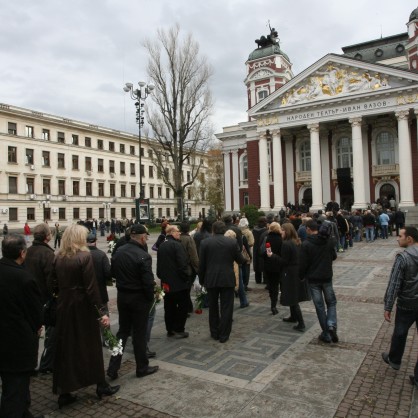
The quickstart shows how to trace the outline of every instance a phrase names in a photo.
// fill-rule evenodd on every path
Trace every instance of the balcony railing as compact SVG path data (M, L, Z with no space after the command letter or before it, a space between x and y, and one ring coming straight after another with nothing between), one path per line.
M372 176L382 176L399 175L399 164L387 164L385 165L373 165L372 168Z
M296 182L304 182L311 181L311 171L297 171L296 170L295 175Z

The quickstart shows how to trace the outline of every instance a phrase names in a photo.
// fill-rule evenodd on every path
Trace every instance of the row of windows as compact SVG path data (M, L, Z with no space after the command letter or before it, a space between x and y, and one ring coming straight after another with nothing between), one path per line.
M114 197L128 197L127 193L128 192L127 185L123 184L118 185L120 188L118 196L116 193L116 184L110 182L107 196ZM18 194L18 177L14 176L8 176L9 188L8 189L10 194ZM35 187L35 179L32 177L26 177L26 188L25 193L31 194L35 194L38 192ZM149 186L149 198L163 198L163 187L157 186L159 187ZM74 196L81 196L81 181L72 181L70 193ZM52 194L51 183L51 179L42 179L42 194L48 195ZM58 194L63 196L67 195L66 179L57 179ZM84 185L85 187L85 191L84 196L93 196L93 182L87 180ZM105 196L105 182L97 182L97 196L101 197ZM136 185L129 185L130 196L129 197L136 198ZM165 189L165 199L171 199L171 189L167 187ZM187 189L187 199L191 199L191 190ZM145 190L143 185L143 195L145 195Z
M120 218L127 218L130 211L130 218L136 218L136 212L134 206L129 210L126 208L111 208L108 214L105 208L98 208L98 218L103 220L108 218L108 217L117 219L119 215L116 209L120 210ZM25 209L12 207L8 209L9 217L9 221L19 221L19 209L21 213ZM171 208L165 208L165 212L162 208L157 208L157 217L161 218L164 216L171 219ZM35 208L28 207L26 209L25 218L29 221L35 221ZM66 208L57 208L58 216L58 220L63 221L67 220L67 212ZM52 212L51 208L43 208L43 219L48 221L52 220ZM80 208L73 207L72 210L72 219L77 220L81 219L80 214ZM86 219L93 219L93 208L88 207L86 210ZM174 208L174 216L177 216L177 210ZM189 217L191 213L189 209Z
M8 163L18 163L18 155L17 147L13 146L8 146ZM35 165L34 149L25 148L25 164L30 165ZM56 163L58 169L66 169L66 157L64 153L57 153L57 159ZM42 167L51 167L51 153L48 151L42 151ZM80 157L77 155L71 155L71 166L72 170L80 170ZM86 171L94 172L93 168L92 157L84 157L84 166ZM105 173L105 164L104 159L98 158L96 169L100 173ZM109 173L116 174L116 162L113 160L108 160L108 167ZM119 172L122 176L126 174L126 163L123 161L119 161ZM137 163L129 163L129 172L131 176L135 176L136 174L135 168ZM148 168L148 178L154 178L154 173L155 169L153 165L149 165ZM141 164L141 176L145 178L145 165ZM189 170L186 173L187 182L191 180L191 174ZM157 169L157 178L160 179L162 178L161 172ZM167 177L170 175L169 168L165 168Z

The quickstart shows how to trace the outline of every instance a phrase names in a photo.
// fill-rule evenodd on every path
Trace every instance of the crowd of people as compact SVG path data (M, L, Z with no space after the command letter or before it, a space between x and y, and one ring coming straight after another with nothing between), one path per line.
M164 321L168 340L188 338L187 319L194 310L191 294L192 288L205 289L203 307L208 307L209 333L213 339L225 344L231 337L235 297L239 302L239 309L246 309L250 304L251 289L249 281L251 264L255 274L255 283L264 284L269 296L271 316L277 315L279 305L289 308L289 315L283 317L283 322L292 323L294 332L304 332L306 328L300 303L312 299L321 329L319 340L324 344L338 343L337 301L333 287L333 263L339 252L345 251L359 241L374 242L377 238L386 239L394 232L398 235L399 246L407 248L395 261L385 299L385 320L390 321L394 302L398 298L395 329L390 351L382 354L383 361L399 370L408 330L415 320L418 325L418 233L415 227L404 227L405 218L390 209L370 209L348 213L343 210L301 214L288 208L275 215L260 216L252 230L244 213L240 216L228 215L214 222L204 218L192 232L188 221L173 225L163 220L159 237L150 249L147 244L149 235L147 228L140 224L126 226L124 235L113 249L111 259L96 246L99 226L75 224L67 227L63 233L57 223L53 232L45 222L33 228L33 243L28 248L26 236L7 232L2 242L3 257L0 261L0 333L11 341L13 356L0 344L0 374L3 386L0 410L0 417L31 417L29 383L33 371L53 374L52 391L57 394L59 408L76 402L76 390L95 384L98 398L116 393L120 387L110 385L105 379L117 380L128 337L132 337L136 367L136 376L140 378L156 373L159 367L150 365L149 360L157 355L149 346L156 304L160 299L164 299ZM103 356L106 330L110 327L107 286L115 278L117 291L118 327L115 340L121 341L121 351L111 356L106 371ZM43 325L45 329L44 348L38 366L38 341ZM54 318L42 316L42 307L55 305ZM157 265L154 276L150 251L156 251ZM418 385L418 361L411 383ZM54 235L56 251L49 244Z

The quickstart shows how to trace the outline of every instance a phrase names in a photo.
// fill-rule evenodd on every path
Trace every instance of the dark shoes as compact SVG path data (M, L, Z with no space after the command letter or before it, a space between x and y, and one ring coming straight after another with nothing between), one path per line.
M219 338L219 342L222 343L226 343L229 339L229 337L225 337L223 338Z
M416 380L415 379L414 375L409 375L409 377L411 384L418 388L418 381Z
M173 331L167 331L167 337L174 337L175 336L175 332Z
M51 368L42 368L41 370L41 367L38 371L39 373L44 374L53 373L53 369Z
M140 378L143 377L153 374L158 371L159 367L160 366L150 366L144 371L140 372L136 372L136 377Z
M272 315L277 315L278 313L278 309L276 307L272 307L271 309Z
M240 305L240 308L247 308L249 305L249 303L245 303L247 304Z
M392 367L393 369L398 370L400 369L400 364L393 363L389 358L389 354L385 352L382 353L382 358L384 361L386 363Z
M304 332L305 330L305 326L302 322L302 324L300 323L297 325L293 326L293 329L300 332Z
M108 385L102 386L97 385L96 393L99 399L102 399L103 396L110 396L116 393L120 389L120 385L112 386Z
M70 393L67 393L59 395L58 399L58 403L59 409L63 408L65 406L69 405L73 403L77 400L77 397L73 395Z
M147 358L152 358L156 357L156 352L154 351L150 351L148 348L148 346L146 352Z
M185 332L175 332L175 338L178 339L187 338L189 337L189 333L184 331Z
M110 380L112 380L112 381L117 379L118 377L118 373L116 372L112 372L108 370L107 373L106 373Z
M327 344L330 344L331 342L331 337L329 335L321 333L318 338L318 340Z
M211 334L211 338L215 340L219 340L219 335L215 334Z
M332 342L334 343L338 343L339 341L338 334L337 336L336 328L334 327L329 327L328 331L331 337Z
M297 319L296 319L291 316L287 317L284 317L283 320L285 322L293 323L297 323L298 322Z

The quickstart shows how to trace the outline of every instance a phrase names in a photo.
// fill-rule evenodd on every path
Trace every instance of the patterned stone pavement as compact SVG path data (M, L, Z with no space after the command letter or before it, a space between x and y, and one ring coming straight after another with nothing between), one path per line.
M418 416L418 403L408 377L412 371L418 353L416 332L411 330L402 367L397 373L381 361L380 353L388 348L393 325L384 323L382 301L394 255L399 249L394 237L386 241L378 240L373 243L357 243L345 253L341 253L334 265L334 282L337 298L339 343L328 345L318 342L319 328L312 302L303 302L302 307L308 329L303 333L294 332L291 324L284 323L281 318L288 315L288 308L280 308L279 315L272 317L269 308L268 294L263 285L256 285L251 277L252 291L248 293L250 307L241 310L237 301L235 307L233 329L230 339L225 345L213 340L209 336L207 310L201 315L192 314L186 325L190 335L189 339L175 340L166 337L162 304L157 306L157 315L152 334L151 349L157 351L157 358L150 363L161 366L159 372L143 379L136 379L132 348L128 343L120 376L116 383L121 384L121 389L116 396L100 401L95 398L93 386L78 392L79 402L62 410L57 410L56 399L51 393L51 376L36 376L32 382L32 412L46 416L115 417L258 417L414 417ZM117 314L114 289L110 289L113 332L117 331ZM105 241L100 241L100 247L106 248ZM156 241L154 235L149 242ZM105 363L109 355L105 352Z

